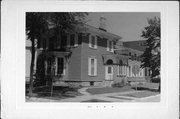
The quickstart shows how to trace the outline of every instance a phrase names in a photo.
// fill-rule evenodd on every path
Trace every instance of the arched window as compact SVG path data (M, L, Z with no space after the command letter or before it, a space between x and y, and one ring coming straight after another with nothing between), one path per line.
M114 62L110 59L108 59L107 62L108 65L112 65L113 63Z

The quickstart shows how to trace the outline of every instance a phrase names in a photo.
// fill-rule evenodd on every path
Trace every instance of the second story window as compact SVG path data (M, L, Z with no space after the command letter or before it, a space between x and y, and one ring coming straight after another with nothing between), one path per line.
M64 48L67 46L67 35L61 35L61 47Z
M67 41L66 44L67 42L67 47L73 47L78 46L78 35L76 34L70 34L72 35L68 35L67 37Z
M94 48L97 49L97 37L92 35L90 35L89 40L89 46L90 48Z
M70 36L70 46L74 46L75 44L75 36L76 35L72 34Z
M114 50L114 45L113 41L111 41L107 40L107 51L113 52Z

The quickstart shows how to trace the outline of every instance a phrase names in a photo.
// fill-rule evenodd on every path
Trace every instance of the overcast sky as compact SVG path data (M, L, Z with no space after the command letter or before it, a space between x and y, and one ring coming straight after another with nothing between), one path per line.
M138 12L140 13L134 12L129 13L127 12L119 12L107 13L109 12L100 13L96 12L98 13L92 12L94 13L89 13L88 17L87 18L89 19L88 24L94 26L98 28L99 26L99 20L100 16L104 16L106 19L106 27L107 31L120 36L124 38L121 39L124 41L128 41L143 40L143 39L141 36L140 38L143 28L148 25L147 20L147 18L160 17L160 13L154 12L155 13L149 12Z

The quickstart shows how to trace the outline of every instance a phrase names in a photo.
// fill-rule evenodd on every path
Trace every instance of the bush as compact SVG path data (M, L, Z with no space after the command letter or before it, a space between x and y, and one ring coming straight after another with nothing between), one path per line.
M123 80L120 82L114 83L113 82L112 87L124 87L126 84L125 79L121 79Z
M152 78L151 81L153 83L160 83L160 78Z

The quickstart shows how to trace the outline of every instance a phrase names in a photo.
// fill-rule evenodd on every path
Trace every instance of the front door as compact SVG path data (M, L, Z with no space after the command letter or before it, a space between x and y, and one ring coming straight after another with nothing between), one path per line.
M106 66L105 69L105 79L108 80L113 80L113 67L111 66Z

